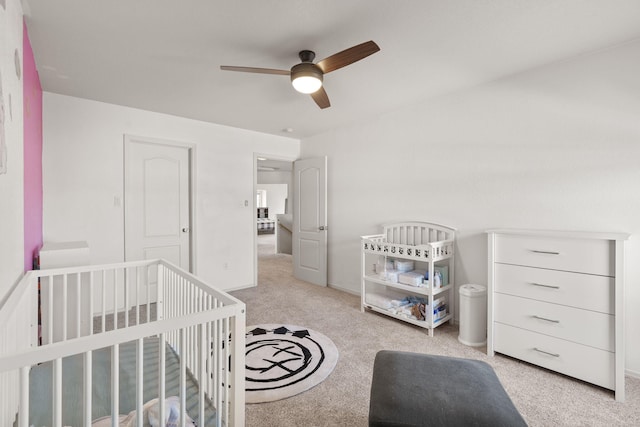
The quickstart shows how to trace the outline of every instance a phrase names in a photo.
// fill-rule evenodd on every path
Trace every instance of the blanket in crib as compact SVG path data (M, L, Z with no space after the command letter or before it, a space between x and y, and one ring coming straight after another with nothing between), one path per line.
M174 396L165 399L166 416L164 422L160 421L159 399L154 399L144 404L142 408L143 419L143 427L177 427L180 421L181 416L179 398ZM119 427L137 427L137 411L135 409L127 415L120 415L118 422ZM91 427L112 427L111 416L106 416L92 422ZM185 414L185 427L197 427L192 418L187 414Z
M83 355L75 355L62 359L62 425L67 426L83 426ZM52 361L31 368L30 377L30 425L36 427L52 425ZM92 421L111 414L111 348L103 348L93 352L92 389ZM136 393L136 342L128 342L120 345L119 408L121 414L127 414L135 409ZM158 397L159 338L151 337L144 340L143 402L148 402ZM205 423L198 419L199 407L197 382L187 374L186 385L187 394L186 403L187 414L194 418L198 426L215 425L216 410L210 402L206 400ZM179 357L166 343L165 381L166 387L166 396L179 396Z

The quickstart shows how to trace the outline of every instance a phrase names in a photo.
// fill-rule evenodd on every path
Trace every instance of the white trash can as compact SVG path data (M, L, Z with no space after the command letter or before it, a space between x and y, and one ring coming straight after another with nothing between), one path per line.
M481 346L486 344L487 330L487 289L485 285L469 284L460 285L459 292L460 303L459 306L459 335L458 340L462 343L469 346Z

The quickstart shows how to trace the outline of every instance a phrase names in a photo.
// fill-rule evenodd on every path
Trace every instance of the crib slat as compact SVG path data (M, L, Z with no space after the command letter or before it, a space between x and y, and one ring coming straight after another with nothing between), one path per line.
M113 273L113 329L116 330L118 329L118 290L117 292L118 284L117 282L118 270L114 268Z
M198 363L202 357L198 357L202 348L199 335L200 330L198 326L194 326L194 340L193 344L194 364L194 371L199 373L199 367ZM204 294L202 290L198 289L197 304L196 308L197 312L204 312Z
M199 386L199 422L204 425L205 394L206 380L206 355L209 349L206 338L207 324L199 324L199 347L200 363L198 380Z
M158 377L159 389L158 393L159 397L159 419L162 420L167 419L165 418L166 408L166 404L165 399L166 387L165 380L166 382L165 369L166 355L165 350L166 334L161 332L159 342L159 370Z
M136 324L139 325L140 323L140 290L141 272L140 267L136 267L136 277L135 281L136 285L135 287L136 301Z
M173 276L168 281L170 286L168 294L172 301L167 310L167 315L172 318L179 317L180 297L180 286L179 277ZM174 331L170 338L172 341L172 343L175 343L177 338L176 332Z
M29 427L29 374L30 368L31 367L28 366L20 368L20 398L19 421L19 427Z
M112 406L111 410L112 422L112 427L118 427L119 409L119 344L115 344L112 346L111 359L111 400Z
M92 419L92 351L84 352L84 397L83 401L84 419L84 425L88 426L91 425Z
M214 345L214 375L215 377L213 386L214 386L215 401L216 403L215 407L219 409L221 415L222 413L222 402L220 382L221 382L221 367L222 349L221 345L222 341L222 331L221 333L222 321L218 319L215 323L214 342L213 347Z
M235 366L231 365L228 370L231 382L227 383L231 386L227 390L228 396L227 401L230 402L232 412L226 420L227 425L245 425L245 392L245 377L244 370L240 368L245 366L245 340L244 340L246 320L243 309L234 317L230 318L231 334L229 341L230 348L229 349L233 361L229 359L229 364L235 363Z
M81 294L80 281L81 277L80 273L76 273L76 320L76 338L80 338L81 326Z
M49 290L48 295L48 309L47 307L48 315L48 326L47 324L48 332L48 340L47 344L53 343L53 294L54 290L53 281L53 277L48 275L48 286Z
M129 271L126 267L124 270L123 268L124 290L124 304L125 328L128 328L129 324L129 317L128 313L129 309L129 284L130 282Z
M89 295L88 300L89 298L88 313L88 322L89 328L88 335L93 335L94 325L93 326L94 306L94 273L92 270L89 274Z
M227 317L222 320L222 333L223 331L222 339L224 342L224 348L221 353L221 362L220 366L221 378L220 384L222 402L221 403L223 419L228 420L229 418L229 400L228 395L229 375L229 368L228 364L230 344L229 337L229 321ZM225 387L221 387L223 383Z
M106 270L102 270L102 322L101 331L104 333L106 329Z
M179 385L180 407L180 426L185 426L186 420L186 367L187 361L185 356L184 358L184 353L187 348L187 331L185 331L185 328L180 328L180 372Z
M62 341L67 341L67 332L68 310L67 306L68 296L67 286L68 284L68 275L64 273L63 278L63 298L62 305L63 303L62 312Z
M147 303L146 310L146 318L147 316L146 322L149 323L150 321L150 292L151 282L150 278L149 269L151 267L147 267L146 269L145 267L145 273L146 295L146 305Z
M137 339L136 358L136 413L137 421L136 426L143 426L143 412L142 408L143 404L143 394L144 388L143 384L144 360L144 350L143 339Z
M213 399L212 386L212 376L214 370L212 360L213 362L212 353L212 335L213 331L212 322L208 322L206 325L206 351L205 355L208 369L206 373L207 387L206 389L209 397Z
M189 365L190 366L194 366L194 353L192 350L191 343L193 343L193 334L194 328L190 327L186 330L188 343L189 344L185 344L186 352L188 356L186 359ZM187 281L187 285L189 290L189 313L195 312L195 290L191 283Z
M56 427L62 427L62 358L57 358L59 359L55 359L53 367L53 425Z

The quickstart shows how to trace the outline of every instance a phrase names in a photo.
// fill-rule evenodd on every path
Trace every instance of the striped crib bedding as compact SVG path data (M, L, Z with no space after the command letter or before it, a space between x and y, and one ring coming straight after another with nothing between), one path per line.
M62 367L63 394L62 399L62 425L67 426L83 426L83 363L81 354L63 358ZM52 388L53 362L46 362L30 369L30 401L39 403L30 406L29 424L35 427L50 425L53 413L52 402ZM93 352L92 374L93 390L92 421L111 414L111 349L103 348ZM119 403L120 413L125 415L135 409L136 387L136 346L134 341L119 345L119 391ZM159 337L149 337L144 339L143 401L147 402L158 397L159 357ZM187 394L186 403L187 414L193 418L198 426L216 426L216 411L211 401L206 399L205 420L199 420L198 384L192 375L188 375L186 381ZM167 343L166 348L165 380L166 396L179 396L179 357Z

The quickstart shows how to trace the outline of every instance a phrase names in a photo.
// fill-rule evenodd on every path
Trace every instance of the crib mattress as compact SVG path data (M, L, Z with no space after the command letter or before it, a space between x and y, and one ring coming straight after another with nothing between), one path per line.
M83 426L83 355L75 355L63 359L62 366L62 413L62 423L66 426ZM32 368L30 374L30 425L36 427L52 425L52 374L53 361ZM93 352L92 393L92 420L108 415L111 411L111 348L103 348ZM126 415L135 408L136 385L135 381L136 363L136 346L134 341L120 345L119 412ZM144 339L144 380L143 401L145 402L158 397L159 340L156 336ZM210 402L206 400L205 423L198 419L199 407L197 382L188 374L186 381L187 398L186 402L187 412L196 422L198 426L215 425L216 410ZM166 396L179 395L179 357L166 343L166 361L165 374Z

